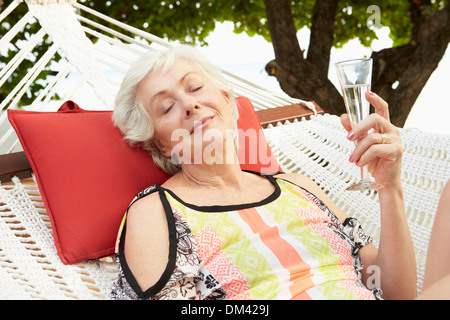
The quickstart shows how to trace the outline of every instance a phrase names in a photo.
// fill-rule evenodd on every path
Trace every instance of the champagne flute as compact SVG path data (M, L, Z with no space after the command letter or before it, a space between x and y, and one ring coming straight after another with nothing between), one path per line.
M351 122L352 127L369 115L370 109L370 105L365 97L365 93L370 90L372 73L372 61L371 57L366 59L357 59L344 61L336 63L335 66L343 95L344 102ZM369 173L367 167L363 166L361 169L361 180L355 184L354 184L345 189L351 191L358 190L362 191L381 188L382 186L369 179Z

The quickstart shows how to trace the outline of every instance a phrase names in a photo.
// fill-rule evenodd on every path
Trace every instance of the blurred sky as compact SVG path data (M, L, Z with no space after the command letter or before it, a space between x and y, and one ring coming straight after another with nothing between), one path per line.
M249 37L245 34L233 34L233 24L229 22L217 24L215 30L206 40L210 45L197 48L210 60L227 70L254 82L276 91L281 91L276 78L268 76L264 69L266 63L274 58L273 47L260 36ZM446 53L419 96L405 124L405 128L417 128L423 131L438 133L450 134L450 99L445 98L445 92L450 91L450 48ZM392 41L388 38L389 28L383 28L378 31L379 40L374 41L371 48L364 48L358 40L352 40L341 49L332 49L329 73L330 80L338 87L337 77L333 65L337 61L363 57L371 55L372 50L377 51L392 46ZM307 50L309 42L309 30L305 28L297 32L301 48ZM322 106L325 111L327 106Z

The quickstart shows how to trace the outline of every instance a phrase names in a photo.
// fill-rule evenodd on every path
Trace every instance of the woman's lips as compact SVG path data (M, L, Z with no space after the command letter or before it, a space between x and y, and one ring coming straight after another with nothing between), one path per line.
M208 116L210 117L205 117L200 120L196 120L194 123L194 125L190 132L191 134L195 132L197 129L202 128L208 124L214 117L215 116Z

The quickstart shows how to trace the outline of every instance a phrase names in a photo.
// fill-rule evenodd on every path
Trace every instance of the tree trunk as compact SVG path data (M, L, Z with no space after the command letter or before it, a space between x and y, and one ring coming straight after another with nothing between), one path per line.
M276 77L282 89L290 96L306 100L314 100L328 112L334 114L340 114L345 112L345 107L341 96L339 92L327 76L330 53L333 39L334 17L338 0L317 0L313 21L320 21L312 30L312 39L319 39L310 43L308 58L304 58L304 52L300 47L297 39L295 26L289 0L265 0L267 19L275 54L275 60L269 62L266 66L266 71L271 75Z
M314 9L312 21L310 42L307 57L301 49L297 40L296 31L289 0L265 0L267 19L275 54L275 60L269 62L265 67L268 74L276 77L282 89L290 96L305 100L314 100L328 113L339 115L345 112L343 100L340 93L328 78L330 55L333 40L334 24L338 0L317 0ZM372 57L374 61L372 84L372 90L378 94L389 103L391 120L393 124L399 127L403 127L409 113L422 89L442 58L450 41L450 4L440 11L427 16L422 15L424 7L430 5L430 0L411 0L410 15L414 26L412 39L409 44L373 52Z

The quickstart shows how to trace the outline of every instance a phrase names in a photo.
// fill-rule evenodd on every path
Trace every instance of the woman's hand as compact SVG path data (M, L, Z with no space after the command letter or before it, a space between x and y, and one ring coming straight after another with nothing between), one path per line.
M356 146L349 160L360 167L367 165L369 171L378 184L388 187L400 184L402 155L402 144L398 128L391 124L389 120L389 116L388 103L369 90L366 94L366 98L371 105L375 108L375 112L364 119L352 128L349 117L346 113L341 116L341 121L344 127L349 133L347 137L350 140L356 142ZM368 133L370 129L374 130Z

